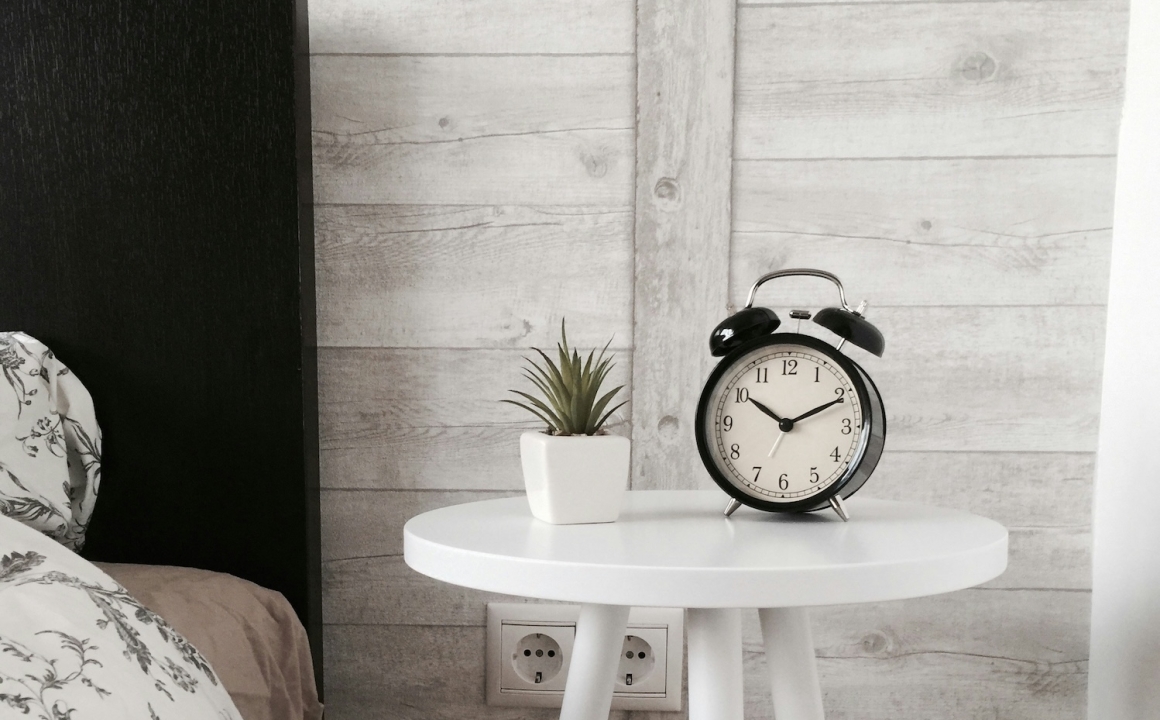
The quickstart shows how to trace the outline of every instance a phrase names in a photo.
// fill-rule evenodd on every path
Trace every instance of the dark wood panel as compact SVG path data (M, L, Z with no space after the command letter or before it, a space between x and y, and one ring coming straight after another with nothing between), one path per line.
M304 0L295 0L65 3L17 0L0 13L0 268L0 329L26 331L49 344L92 391L105 440L103 482L85 554L104 561L186 565L228 572L283 592L312 631L316 660L321 658L318 546L316 395L310 171L307 66Z

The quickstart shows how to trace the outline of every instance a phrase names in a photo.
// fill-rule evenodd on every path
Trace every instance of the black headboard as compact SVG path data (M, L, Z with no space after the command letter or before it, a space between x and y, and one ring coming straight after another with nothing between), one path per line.
M94 560L192 566L228 572L282 592L296 608L310 634L317 664L321 661L317 396L309 128L309 87L305 0L119 0L79 3L44 0L8 0L0 12L0 330L22 330L47 343L91 391L104 436L103 480L84 554Z

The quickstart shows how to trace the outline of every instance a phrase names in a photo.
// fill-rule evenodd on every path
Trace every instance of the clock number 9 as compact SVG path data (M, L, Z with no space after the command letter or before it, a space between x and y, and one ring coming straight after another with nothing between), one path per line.
M848 435L852 433L851 420L848 418L842 418L842 427L841 434Z
M730 459L738 459L740 451L738 444L733 444L730 449Z
M789 486L787 474L780 474L778 481L778 485L779 489L783 490L787 490Z
M725 431L730 431L733 426L733 421L732 417L727 415L723 418L722 423Z

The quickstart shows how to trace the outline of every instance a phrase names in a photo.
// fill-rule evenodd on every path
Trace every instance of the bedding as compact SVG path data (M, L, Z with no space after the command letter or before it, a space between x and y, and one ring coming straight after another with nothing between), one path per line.
M318 702L310 650L305 630L288 601L281 594L227 574L180 567L96 563L98 567L112 577L146 607L161 616L205 655L245 720L319 720L323 708Z
M25 334L14 332L0 332L0 513L23 523L53 538L70 549L80 550L99 490L101 461L101 436L89 393L77 378L44 344Z
M241 716L208 660L163 618L147 608L98 568L32 528L0 514L0 718L29 718L39 720L241 720Z

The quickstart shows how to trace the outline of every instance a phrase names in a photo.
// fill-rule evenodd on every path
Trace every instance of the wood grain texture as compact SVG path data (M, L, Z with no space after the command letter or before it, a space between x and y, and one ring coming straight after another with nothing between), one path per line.
M704 349L705 334L722 316L728 288L731 169L733 125L733 65L735 5L707 0L639 0L637 10L637 112L634 319L634 390L637 406L633 427L633 488L695 488L700 464L690 433L698 394L711 363Z
M611 338L620 346L632 346L632 224L630 207L611 209L559 206L318 206L316 216L320 341L323 346L403 347L550 347L558 340L561 318L568 319L570 340L581 346L601 346Z
M633 164L632 65L630 57L315 57L312 93L316 202L371 204L512 204L631 206Z
M1096 2L1043 2L832 4L744 7L738 11L736 157L741 158L874 157L1114 154L1122 95L1127 6L1119 0Z
M869 300L872 308L885 305L1101 305L1106 298L1115 166L1115 158L1018 158L875 161L748 161L734 163L734 228L731 264L731 301L742 305L751 284L763 273L786 267L825 267L843 278L849 292ZM791 301L810 308L835 304L832 288L817 282L798 281L762 291L761 300L772 303Z
M535 428L542 424L529 413L499 401L508 396L507 387L523 387L521 369L530 350L503 350L440 348L422 349L325 348L320 350L320 406L324 424L352 422L373 432L387 427L408 428L480 426L496 425ZM610 348L616 358L607 382L626 384L631 373L631 358L623 349ZM622 417L628 417L629 405L617 412ZM332 433L323 427L324 443Z
M311 49L315 53L358 53L527 54L632 53L634 46L633 3L622 0L590 0L580 3L569 0L429 0L425 2L406 0L310 0Z
M446 506L510 496L515 493L500 491L453 492L345 490L323 489L322 494L322 562L358 558L401 556L403 549L403 526L408 519L424 512Z

